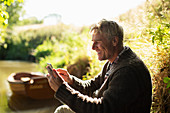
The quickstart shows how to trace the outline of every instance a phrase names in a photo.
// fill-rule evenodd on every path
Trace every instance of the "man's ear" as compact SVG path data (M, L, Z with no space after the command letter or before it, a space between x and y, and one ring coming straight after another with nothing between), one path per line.
M116 35L114 38L114 40L112 40L112 42L113 46L117 46L118 44L119 39Z

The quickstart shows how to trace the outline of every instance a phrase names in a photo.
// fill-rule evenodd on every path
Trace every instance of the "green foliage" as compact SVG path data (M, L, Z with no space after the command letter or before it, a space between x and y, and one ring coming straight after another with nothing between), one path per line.
M4 29L6 27L8 23L7 24L7 20L9 17L8 13L5 11L2 10L6 8L2 8L4 7L1 5L1 10L0 11L1 17L0 15L0 20L1 24L0 22L1 28L3 27Z
M151 112L155 113L155 112L159 113L157 112L165 113L170 110L169 105L170 100L169 91L169 86L170 68L170 22L169 24L170 16L170 1L168 0L147 0L145 4L141 5L138 7L129 11L122 15L118 18L121 23L122 21L122 24L125 29L125 45L127 45L131 47L143 60L149 69L152 77L153 89L153 99Z
M163 80L165 84L166 83L167 84L167 88L170 88L170 77L165 77ZM170 91L170 90L169 91ZM170 92L169 93L170 93Z
M9 6L8 5L6 11L7 11L9 15L8 22L8 28L11 29L13 29L11 28L19 22L19 19L21 15L20 16L21 12L22 14L23 2L14 1L16 2L14 3Z
M151 39L152 37L152 42L156 47L156 52L157 52L154 57L156 62L154 63L153 64L157 71L153 70L153 83L154 87L153 88L154 94L152 108L154 112L165 112L169 110L168 103L169 105L168 101L170 101L170 95L169 97L170 92L169 88L170 84L169 78L170 76L170 72L169 67L170 69L170 35L170 23L169 25L170 13L169 7L170 5L170 1L165 0L165 1L150 2L150 4L153 6L149 9L148 10L150 11L148 17L150 20L150 25L149 32Z
M4 7L4 6L1 2L0 7L0 43L4 42L5 40L4 41L5 34L6 36L5 30L8 24L8 21L7 20L9 17L8 13L5 11L6 7Z
M32 29L17 31L13 31L16 32L8 36L11 38L6 38L6 40L5 40L7 44L6 49L4 46L0 46L0 59L13 60L23 60L32 61L31 57L35 59L33 59L34 62L36 58L36 62L40 64L40 71L46 73L46 69L45 69L47 62L52 63L54 68L66 68L71 65L75 65L78 67L75 67L81 69L82 67L81 72L76 72L85 74L88 70L88 75L87 77L88 79L95 76L97 74L98 74L101 69L103 63L101 63L97 60L97 56L96 53L92 52L91 49L91 39L89 36L88 31L89 33L89 28L87 27L79 28L62 24L57 24L59 25L41 27L37 29ZM90 66L90 71L89 69L85 72L84 73L84 68L86 71L86 66ZM90 60L89 57L95 57ZM88 60L83 60L83 59L87 59Z
M25 31L19 32L21 31L15 31L14 30L15 34L8 34L8 38L5 39L6 44L6 48L4 45L0 46L0 55L1 53L0 59L11 60L29 60L31 56L32 59L32 57L34 52L37 47L37 46L41 45L44 41L50 37L53 37L52 41L53 40L57 40L61 39L59 37L61 34L63 30L63 29L59 27L63 25L57 25L59 26L43 27L39 29L30 29ZM44 53L39 54L38 56L40 56ZM41 48L40 46L39 48ZM64 28L64 25L63 26ZM58 28L60 29L57 29ZM47 29L49 30L46 30Z
M157 47L153 48L155 49L153 56L154 60L150 63L152 63L152 68L151 73L152 71L153 85L153 98L152 111L155 112L166 112L170 109L168 106L170 99L168 88L169 86L169 82L167 78L169 78L170 76L170 69L169 71L170 65L170 35L169 30L170 32L170 26L169 22L170 16L169 17L170 12L169 8L170 4L170 2L166 0L164 1L157 1L159 0L155 1L157 2L153 1L149 3L151 6L152 7L148 8L149 30L149 35L147 36L151 37L152 41L152 43Z
M42 59L49 56L49 55L53 54L54 50L53 52L54 45L53 47L54 42L53 44L49 39L46 40L45 41L44 39L43 44L38 45L36 49L35 48L35 53L34 53L36 58L38 61L38 62Z
M0 3L0 44L3 44L5 42L6 32L6 30L5 32L7 25L8 27L8 21L9 23L8 19L10 18L9 15L8 11L8 7L10 7L10 5L14 3L14 0L1 0ZM23 2L23 0L16 0L19 2Z
M86 80L91 78L98 74L102 70L102 65L106 62L99 62L97 56L95 52L91 51L91 39L88 34L89 30L89 27L76 28L62 24L59 24L55 26L51 26L41 27L37 29L32 29L17 31L13 31L17 34L8 35L8 38L5 39L6 44L0 46L0 59L5 59L28 60L30 56L34 56L36 58L36 62L40 64L40 71L46 73L46 69L45 69L47 62L52 63L54 68L66 68L71 65L75 69L81 70L81 66L83 71L86 65L84 65L89 63L90 67L85 76L84 74L82 79ZM153 97L152 112L166 112L168 108L167 107L170 100L168 91L170 87L170 72L169 68L170 64L170 28L169 20L170 20L169 8L170 4L169 0L165 0L161 1L159 0L155 0L151 1L147 0L146 4L139 6L139 9L132 10L120 16L119 19L122 23L125 30L125 45L129 46L142 58L149 69L151 73L152 77L153 85ZM35 18L22 21L24 24L29 23L34 21L37 22Z
M35 49L35 53L36 59L38 59L40 64L42 67L43 68L39 71L47 71L43 69L45 68L47 62L49 62L53 64L54 68L61 68L65 67L66 69L66 66L71 64L75 63L76 59L80 57L84 57L87 56L87 46L85 41L87 41L87 37L84 36L84 34L80 34L75 32L65 31L64 33L63 31L60 37L61 38L56 38L53 36L46 40Z
M156 45L160 46L158 45L164 45L164 47L170 46L170 32L169 34L170 28L170 24L160 24L155 30L151 31L150 32L151 36L152 34L152 42L153 44L156 43Z

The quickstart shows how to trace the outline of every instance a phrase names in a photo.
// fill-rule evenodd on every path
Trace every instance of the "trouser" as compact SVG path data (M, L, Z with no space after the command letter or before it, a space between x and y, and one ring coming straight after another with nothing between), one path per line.
M66 105L62 105L58 107L57 107L54 113L76 113L74 112Z

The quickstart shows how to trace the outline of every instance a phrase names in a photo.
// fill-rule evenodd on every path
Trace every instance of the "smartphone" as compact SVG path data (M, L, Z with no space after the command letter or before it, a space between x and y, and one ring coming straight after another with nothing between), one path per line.
M46 67L48 71L48 72L51 76L55 76L53 74L53 65L52 67L51 63L47 63L47 67Z

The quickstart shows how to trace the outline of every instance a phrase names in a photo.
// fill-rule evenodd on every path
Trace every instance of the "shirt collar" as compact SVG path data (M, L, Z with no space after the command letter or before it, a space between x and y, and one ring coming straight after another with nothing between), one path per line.
M121 51L113 62L114 63L109 63L112 65L113 64L117 64L118 61L121 55L126 51L127 47L125 46L124 46L122 51Z

